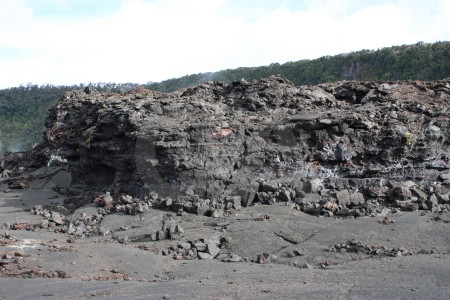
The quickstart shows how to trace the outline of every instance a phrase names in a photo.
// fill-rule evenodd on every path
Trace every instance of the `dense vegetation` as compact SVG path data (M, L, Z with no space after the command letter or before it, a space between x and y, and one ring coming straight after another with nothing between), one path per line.
M207 81L212 80L230 82L244 78L249 81L266 77L275 74L281 74L298 85L309 85L346 79L353 80L398 80L402 79L435 80L450 77L450 42L438 42L433 44L418 43L414 45L395 46L378 50L365 50L334 56L327 56L312 60L305 60L252 68L240 68L212 73L201 73L150 84L144 87L151 89L168 92ZM48 109L55 103L65 91L83 87L82 85L74 86L54 86L50 85L40 86L30 85L0 90L0 154L6 151L16 151L30 148L33 144L41 140ZM120 89L127 90L138 86L135 84L110 84L101 83L93 85L98 89L116 91Z
M164 92L168 92L210 80L229 82L244 78L249 81L266 77L275 74L280 74L291 80L297 85L310 85L347 79L352 80L384 80L382 81L409 79L424 80L431 80L442 79L450 76L450 42L438 42L433 44L418 43L414 45L395 46L378 50L365 50L333 56L327 56L312 60L304 60L282 64L275 63L268 66L249 68L241 68L230 70L225 70L213 73L205 73L195 74L151 84L146 86L147 88Z

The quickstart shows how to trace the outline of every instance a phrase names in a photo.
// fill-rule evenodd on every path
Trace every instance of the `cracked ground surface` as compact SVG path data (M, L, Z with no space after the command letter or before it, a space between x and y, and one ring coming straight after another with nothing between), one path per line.
M62 270L68 278L18 278L23 276L3 275L0 279L0 299L69 299L92 298L121 299L128 297L139 299L389 299L450 299L450 241L448 215L416 212L405 212L388 215L392 223L382 224L383 217L368 217L352 219L340 219L311 216L284 204L251 206L226 217L214 218L189 214L181 216L163 210L150 210L140 215L111 214L102 219L102 224L110 233L104 236L74 237L40 228L29 230L9 230L10 238L0 245L0 253L21 252L21 258L16 262L19 270L38 268L46 271ZM6 185L0 182L0 223L23 223L38 224L43 218L33 214L28 210L37 204L58 205L64 198L52 190L30 188L4 193ZM244 260L236 263L226 263L219 260L174 260L172 256L161 256L162 250L187 241L206 239L215 237L228 237L229 241L221 253L238 255ZM158 229L169 213L184 229L184 236L177 240L150 241L149 233ZM330 246L353 241L372 249L407 249L408 255L378 255L364 251L330 251ZM269 264L260 264L253 262L262 252L277 256ZM74 213L97 209L89 205ZM118 243L121 237L128 237L128 243Z

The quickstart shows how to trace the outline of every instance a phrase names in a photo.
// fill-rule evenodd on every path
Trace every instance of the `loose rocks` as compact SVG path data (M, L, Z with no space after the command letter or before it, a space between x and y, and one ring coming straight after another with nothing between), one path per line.
M155 231L148 235L152 241L168 239L173 239L173 240L181 238L184 234L184 229L175 221L171 219L164 221L161 230Z
M173 258L178 260L183 259L189 260L198 259L209 259L220 258L224 261L231 262L236 262L242 260L239 256L231 254L223 257L219 257L221 250L227 243L226 238L219 239L213 238L207 239L193 240L181 243L176 246L165 249L162 250L162 254L166 256L169 255L173 255Z
M354 240L341 243L337 243L330 247L328 251L331 252L338 252L342 253L349 252L363 253L368 255L377 256L393 256L391 257L400 256L408 256L416 254L432 254L433 252L432 250L428 250L412 251L408 250L403 247L394 248L390 248L385 246L365 245L361 242Z

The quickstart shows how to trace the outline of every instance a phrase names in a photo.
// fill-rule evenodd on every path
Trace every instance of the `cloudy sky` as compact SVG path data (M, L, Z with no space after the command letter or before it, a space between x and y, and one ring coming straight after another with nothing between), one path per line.
M258 66L314 58L365 49L376 49L387 46L450 40L450 0L238 0L0 0L0 88L30 83L41 84L67 84L97 82L136 82L159 81L188 74L248 66Z

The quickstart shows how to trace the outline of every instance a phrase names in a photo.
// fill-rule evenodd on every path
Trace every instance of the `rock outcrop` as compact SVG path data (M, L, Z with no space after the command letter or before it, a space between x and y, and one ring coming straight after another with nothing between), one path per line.
M44 142L24 155L20 162L22 173L31 168L63 166L71 181L58 189L73 197L67 204L70 209L96 200L108 210L138 213L153 207L217 216L256 203L269 204L281 201L295 204L308 213L344 216L355 216L387 213L391 209L415 210L419 209L448 210L450 186L450 79L431 82L408 81L390 82L360 82L346 81L315 86L296 86L283 77L273 76L267 79L250 83L243 80L226 85L219 82L210 82L169 94L140 89L122 94L100 93L91 88L66 93L51 110ZM2 160L3 173L8 174L19 171L10 155ZM21 175L24 183L31 176Z

